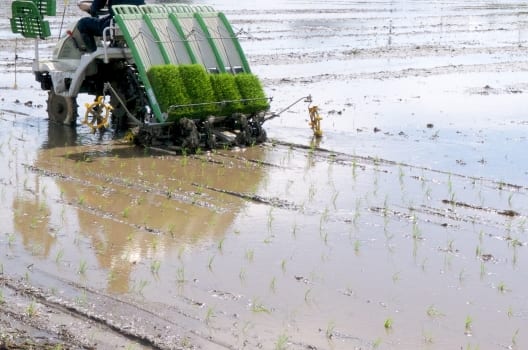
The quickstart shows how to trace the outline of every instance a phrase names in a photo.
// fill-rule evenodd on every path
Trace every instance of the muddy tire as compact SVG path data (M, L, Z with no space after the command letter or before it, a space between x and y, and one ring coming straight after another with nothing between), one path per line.
M139 81L138 74L134 66L127 66L118 73L122 76L122 79L112 82L111 84L119 96L119 100L114 94L110 94L110 103L114 109L112 112L112 126L118 131L123 131L138 126L132 119L128 117L127 110L137 119L142 122L144 122L146 111L145 107L148 103L144 90Z
M181 118L178 122L180 130L183 140L182 144L182 148L188 150L193 154L200 145L200 136L197 129L196 124L191 119L185 118Z
M213 131L214 118L212 117L206 120L204 124L205 140L206 148L211 150L216 148L217 144L216 140L216 136Z
M241 115L239 121L239 125L240 131L237 136L235 140L236 144L239 146L251 146L255 144L256 143L256 139L254 136L249 123L246 116L245 115Z
M139 128L139 130L137 134L134 138L134 143L139 146L145 147L149 147L152 146L153 137L152 133L148 130L143 128Z
M75 125L78 114L77 111L77 105L75 97L66 97L59 95L55 94L53 91L49 91L48 96L47 105L47 109L49 120L56 123L73 126Z
M265 130L264 130L261 126L258 134L256 138L256 143L259 144L263 143L267 141L267 134Z

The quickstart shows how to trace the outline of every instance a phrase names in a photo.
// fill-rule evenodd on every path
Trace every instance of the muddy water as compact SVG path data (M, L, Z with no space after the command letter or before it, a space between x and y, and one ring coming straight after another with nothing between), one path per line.
M32 80L29 62L18 60L17 89L14 90L13 35L2 33L1 85L0 139L1 229L0 235L2 276L42 288L25 298L15 298L16 282L6 283L0 290L19 312L26 315L33 299L43 302L36 314L51 324L75 325L89 314L94 331L76 333L79 344L149 345L161 348L191 347L212 348L368 349L525 348L528 343L525 327L528 317L526 257L528 200L526 118L526 8L517 4L480 1L460 2L244 2L209 2L226 13L235 27L249 34L241 41L255 72L261 76L277 110L310 93L322 110L324 138L315 142L307 125L306 103L265 124L272 141L261 147L180 156L135 148L114 138L111 133L93 135L80 125L75 132L59 126L47 126L44 94ZM46 306L59 315L66 304L79 319L46 315ZM16 43L25 56L31 56L31 42ZM58 32L61 18L54 18L51 26ZM45 51L54 44L52 39L43 45Z

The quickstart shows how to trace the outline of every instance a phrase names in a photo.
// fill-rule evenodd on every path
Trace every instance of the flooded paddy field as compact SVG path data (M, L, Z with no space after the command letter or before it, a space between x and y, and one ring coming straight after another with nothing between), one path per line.
M94 134L80 124L76 130L47 123L46 96L31 75L32 41L14 38L8 27L9 6L2 3L0 27L0 200L0 348L313 349L523 349L528 346L528 270L528 226L527 85L528 7L519 1L316 1L236 2L228 0L209 3L224 12L244 38L240 39L254 72L261 77L276 112L309 93L323 116L323 138L315 141L307 124L307 105L302 103L265 124L270 141L259 147L178 155L130 146L110 133ZM72 3L65 11L67 23L79 15ZM43 56L49 55L55 39L42 42ZM50 19L53 33L59 32L61 15ZM15 68L15 45L19 56Z

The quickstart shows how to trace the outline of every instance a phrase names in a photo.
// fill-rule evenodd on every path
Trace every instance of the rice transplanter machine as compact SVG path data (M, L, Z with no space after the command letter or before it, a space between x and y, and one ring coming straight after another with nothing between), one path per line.
M51 59L39 60L38 40L51 37L50 26L45 16L56 16L56 0L14 0L12 4L11 28L14 33L19 33L28 38L35 38L36 44L33 72L42 89L48 91L47 110L50 121L76 126L78 114L77 96L82 93L94 96L94 102L87 105L83 122L95 130L111 125L117 130L134 130L135 140L145 146L167 144L192 150L201 147L211 148L228 145L252 145L266 140L266 133L262 126L269 117L269 102L258 79L253 75L235 32L225 15L209 6L180 4L113 5L115 15L111 24L97 40L97 50L90 53L84 52L82 39L75 23L68 29L55 46Z

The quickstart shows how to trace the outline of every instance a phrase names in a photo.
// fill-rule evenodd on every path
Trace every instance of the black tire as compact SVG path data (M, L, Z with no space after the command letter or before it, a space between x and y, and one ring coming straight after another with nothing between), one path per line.
M253 135L253 133L248 120L246 116L245 115L241 115L239 119L239 127L240 131L236 137L235 141L238 146L251 146L255 144L256 143L256 139Z
M182 148L194 153L200 145L200 136L197 129L196 124L190 119L184 117L177 122L179 127L179 132L181 135L183 140L182 143Z
M214 133L213 127L214 121L214 117L209 117L204 123L205 142L206 146L207 149L211 150L215 149L217 144L216 140L216 136Z
M72 97L67 97L55 94L53 90L48 92L47 108L48 116L50 121L57 123L66 125L75 126L77 117L78 116L76 98Z
M135 118L144 123L144 119L146 111L145 107L148 103L144 90L139 81L134 67L128 65L125 69L121 70L122 79L115 81L111 84L125 105L124 107L119 100L112 93L111 95L110 104L115 108L112 112L112 122L116 131L121 131L128 130L129 128L137 126L135 122L128 117L126 110L133 114Z
M267 134L265 130L261 127L260 126L260 131L256 138L256 143L259 144L263 143L267 141Z
M139 146L145 147L149 148L148 147L152 146L152 139L153 139L152 135L147 129L140 127L138 132L135 138L134 139L135 144Z

